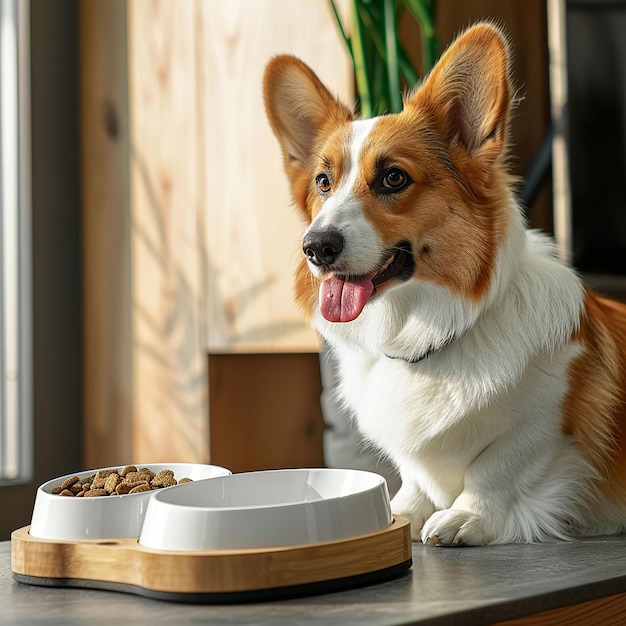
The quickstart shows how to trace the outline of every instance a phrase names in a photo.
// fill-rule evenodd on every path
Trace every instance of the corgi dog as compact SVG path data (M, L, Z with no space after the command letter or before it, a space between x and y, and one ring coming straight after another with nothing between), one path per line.
M410 518L413 539L432 545L472 545L559 540L626 531L626 306L596 296L563 261L548 237L527 228L515 194L517 181L507 170L509 116L514 103L508 39L499 25L481 21L459 35L419 86L405 96L402 112L360 120L328 91L309 67L293 56L278 56L269 61L263 82L268 119L283 151L285 168L296 205L306 221L301 262L295 277L295 297L338 359L338 393L352 413L362 434L395 463L403 483L391 503L393 512Z

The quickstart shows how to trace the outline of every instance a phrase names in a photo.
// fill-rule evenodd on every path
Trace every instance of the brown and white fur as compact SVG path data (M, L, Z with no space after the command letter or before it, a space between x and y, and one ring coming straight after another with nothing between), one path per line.
M340 374L339 393L356 418L360 431L394 461L401 473L402 487L391 503L394 512L411 518L413 539L433 544L480 544L536 541L623 532L626 528L626 307L599 297L584 287L574 271L559 261L548 237L527 229L515 195L515 181L507 170L507 126L513 99L509 45L499 26L479 22L456 39L421 85L406 97L402 113L361 120L332 96L307 66L293 56L276 56L267 67L264 86L268 118L283 150L285 166L295 201L308 223L303 242L304 255L296 277L296 297L337 357Z

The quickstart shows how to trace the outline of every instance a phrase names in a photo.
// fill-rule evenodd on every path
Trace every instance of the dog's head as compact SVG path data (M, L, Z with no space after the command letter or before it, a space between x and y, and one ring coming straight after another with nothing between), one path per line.
M499 247L505 235L510 213L511 178L506 171L507 125L512 99L507 41L498 27L481 22L459 36L420 86L405 97L403 112L364 120L355 119L350 109L333 97L307 65L292 56L276 56L267 67L264 85L265 101L270 123L281 145L294 199L309 224L303 239L303 257L296 282L297 300L310 314L319 303L321 315L330 322L350 322L358 317L370 300L414 280L435 284L471 301L479 301L488 292Z

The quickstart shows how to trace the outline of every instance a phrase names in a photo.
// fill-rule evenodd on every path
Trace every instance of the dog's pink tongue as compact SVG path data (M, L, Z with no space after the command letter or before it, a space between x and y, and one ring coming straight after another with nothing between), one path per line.
M335 277L331 277L322 282L319 293L321 314L329 322L348 322L356 319L363 309L374 289L374 285L370 279L364 279L348 281Z

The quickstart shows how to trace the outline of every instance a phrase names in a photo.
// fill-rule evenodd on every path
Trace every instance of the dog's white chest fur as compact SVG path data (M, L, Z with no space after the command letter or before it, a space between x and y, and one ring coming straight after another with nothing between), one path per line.
M572 345L556 357L537 357L510 389L495 390L490 381L485 382L460 370L447 370L446 361L455 358L442 352L454 350L451 346L417 364L386 358L371 359L347 350L339 350L341 379L340 392L356 416L360 430L403 468L403 475L412 475L437 508L448 508L463 489L465 473L481 453L500 439L514 438L516 432L520 437L520 449L527 448L523 453L528 463L535 463L535 454L543 455L546 447L557 448L565 442L560 425L560 404L567 389L565 376L568 363L577 353L577 347Z

